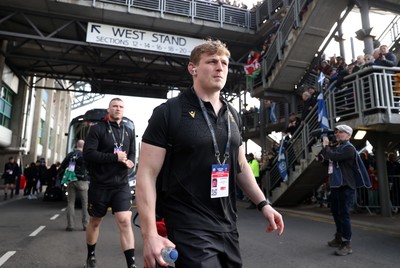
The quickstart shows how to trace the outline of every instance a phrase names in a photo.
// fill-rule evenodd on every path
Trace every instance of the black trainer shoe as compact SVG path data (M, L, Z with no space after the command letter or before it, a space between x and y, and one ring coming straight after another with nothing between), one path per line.
M342 243L343 242L340 234L336 233L335 236L335 238L333 240L329 241L328 242L328 246L333 247L340 247Z
M352 248L351 250L350 242L348 241L343 241L341 245L338 250L335 251L335 255L340 256L344 256L348 255L352 253Z
M68 232L72 232L73 230L73 228L71 227L66 227L65 231L66 230Z
M97 268L96 259L96 257L94 256L92 256L88 258L86 262L85 268Z

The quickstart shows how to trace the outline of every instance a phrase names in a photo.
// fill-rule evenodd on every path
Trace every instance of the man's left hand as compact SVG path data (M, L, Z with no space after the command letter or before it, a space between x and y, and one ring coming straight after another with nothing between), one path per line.
M134 167L134 165L133 161L132 161L128 159L126 160L124 160L123 163L130 169Z
M267 227L266 231L269 232L273 232L273 231L278 229L278 233L279 237L283 232L284 228L284 222L281 214L276 211L272 206L268 205L263 207L262 212L265 218L268 220L269 224Z

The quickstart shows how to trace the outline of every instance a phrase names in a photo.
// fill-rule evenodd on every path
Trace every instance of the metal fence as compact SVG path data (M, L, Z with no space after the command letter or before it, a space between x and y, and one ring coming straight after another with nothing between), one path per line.
M378 182L377 187L369 189L361 188L357 189L356 194L356 206L365 209L371 214L375 213L379 213L381 208L380 204L379 183L379 179ZM400 209L400 175L388 175L389 188L390 204L393 212L397 213Z
M336 118L348 119L357 118L362 122L368 122L367 118L370 114L379 113L386 117L387 122L391 122L393 116L398 116L400 109L400 68L392 68L376 66L372 66L363 70L350 75L345 78L341 87L333 90L328 99L328 103L330 118L333 123Z
M220 23L221 27L225 25L233 25L253 30L257 28L257 21L261 21L257 17L258 12L255 10L251 10L240 8L225 4L220 4L216 2L197 0L92 0L94 8L96 6L96 2L101 2L126 6L129 12L133 8L137 8L145 10L160 12L162 18L166 14L188 17L193 21L197 19L216 22ZM266 11L263 9L263 16L267 16L268 18L275 12L269 9ZM282 0L275 0L273 7L278 7L282 4ZM269 14L264 14L266 12Z

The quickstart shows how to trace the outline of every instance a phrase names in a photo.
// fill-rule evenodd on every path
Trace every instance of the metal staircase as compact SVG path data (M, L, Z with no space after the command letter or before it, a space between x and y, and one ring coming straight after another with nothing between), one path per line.
M348 0L330 1L314 0L309 3L305 0L295 0L291 4L285 18L282 22L279 28L275 39L271 46L268 50L262 62L262 81L258 84L256 83L252 92L252 96L256 97L273 99L275 97L282 97L284 93L292 93L295 85L299 82L304 74L307 67L313 58L320 45L324 40L344 9L346 8ZM308 11L302 13L305 8Z
M327 90L326 103L332 128L337 124L346 124L352 127L355 134L359 129L368 131L365 139L368 139L368 135L373 135L377 133L384 133L395 137L400 134L400 68L390 68L373 66L346 77L341 87L337 89L335 83ZM319 142L310 135L311 131L319 128L316 106L306 118L304 126L295 132L286 149L286 155L289 178L287 182L282 183L277 165L273 166L270 172L270 178L266 190L271 193L270 198L274 205L281 206L287 206L296 205L308 196L326 180L327 168L318 162L315 157L321 149Z

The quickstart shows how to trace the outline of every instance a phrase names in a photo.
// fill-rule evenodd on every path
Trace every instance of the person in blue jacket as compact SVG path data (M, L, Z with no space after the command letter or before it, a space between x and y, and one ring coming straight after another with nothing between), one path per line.
M328 137L323 137L323 148L320 153L324 160L328 161L329 165L328 169L331 194L331 210L336 227L336 232L334 240L327 242L330 247L339 247L334 253L339 256L344 256L352 253L352 249L350 243L352 235L350 216L350 211L354 203L355 193L356 188L363 187L371 187L367 171L362 163L362 161L355 148L349 141L351 137L353 130L349 125L338 125L335 129L335 133L336 141L338 142L336 146L329 146L330 142Z

